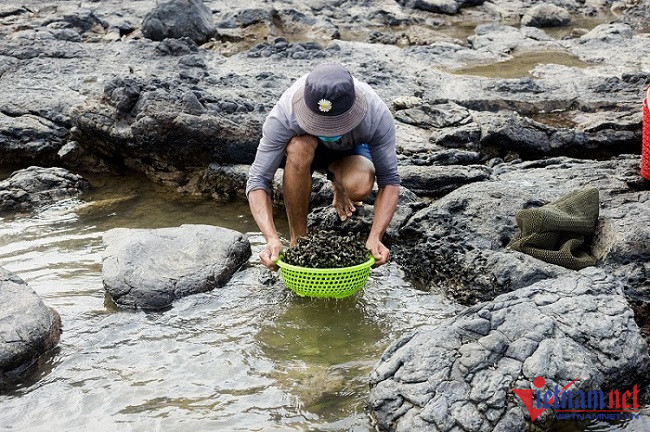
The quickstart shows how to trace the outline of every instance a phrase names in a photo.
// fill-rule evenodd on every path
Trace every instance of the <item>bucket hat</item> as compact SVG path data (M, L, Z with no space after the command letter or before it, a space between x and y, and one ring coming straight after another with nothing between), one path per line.
M315 67L308 75L304 85L298 88L292 99L293 108L299 125L305 132L317 136L336 136L345 134L355 128L363 119L368 110L366 98L363 93L355 84L350 72L338 63L324 63Z

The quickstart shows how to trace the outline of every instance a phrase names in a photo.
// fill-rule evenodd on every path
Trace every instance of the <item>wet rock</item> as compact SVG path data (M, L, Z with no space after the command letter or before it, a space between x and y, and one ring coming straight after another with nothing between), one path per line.
M204 43L214 35L215 31L215 27L211 10L204 4L202 0L171 0L158 5L150 12L145 17L142 24L142 32L145 37L157 41L161 41L167 38L175 38L188 37L198 44Z
M0 268L0 315L0 386L21 379L30 366L43 354L57 345L61 334L61 320L59 314L53 309L46 306L40 298L24 281L14 274L4 269Z
M465 303L489 300L500 293L521 288L543 279L553 278L571 271L507 249L506 245L517 232L515 214L520 209L541 206L585 185L596 187L600 192L601 207L599 228L591 246L599 261L596 266L606 268L628 283L627 287L638 287L644 283L635 276L631 281L628 274L640 275L648 273L647 259L650 255L650 249L642 245L650 236L646 227L650 222L650 214L641 210L648 197L648 191L640 191L628 185L628 179L638 177L638 157L622 156L611 161L599 162L557 158L544 161L496 165L489 180L463 186L414 214L402 228L400 242L395 249L395 258L415 277L441 284L453 296Z
M521 20L521 25L525 26L540 27L556 27L568 25L571 20L569 13L566 9L551 3L542 3L534 6L527 10Z
M545 379L544 391L557 385L561 388L578 377L571 391L632 387L647 372L650 361L646 345L633 318L633 314L623 294L623 285L604 271L592 268L553 279L538 282L526 288L496 297L494 301L478 304L431 328L403 337L388 348L370 376L370 408L381 430L524 430L530 424L526 408L513 393L512 389L530 389L534 378L540 376ZM553 410L547 410L535 423L544 430L553 425Z
M89 188L89 183L79 175L73 174L63 168L44 168L35 166L14 172L10 177L0 182L0 212L5 213L31 211L38 207L50 204L62 200L77 197Z
M489 177L491 170L485 166L477 165L466 166L458 165L434 166L419 166L411 165L409 166L401 166L398 170L402 181L402 185L418 195L431 196L442 196L462 186L470 183L483 181Z
M46 165L55 163L57 151L64 145L68 135L66 126L29 111L15 105L0 106L0 164L12 166L37 163Z
M182 225L176 228L146 229L131 229L119 228L108 231L104 236L105 251L103 257L102 273L104 286L117 305L130 308L161 309L170 306L174 299L197 293L204 292L223 286L237 269L247 260L251 253L249 240L242 234L228 229L206 225Z
M87 151L75 141L70 141L59 150L58 155L59 159L64 167L78 171L96 173L106 173L111 171L111 168L106 161Z

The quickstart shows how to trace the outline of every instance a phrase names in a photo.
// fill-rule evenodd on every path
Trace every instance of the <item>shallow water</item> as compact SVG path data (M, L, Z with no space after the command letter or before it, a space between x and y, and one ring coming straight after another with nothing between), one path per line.
M473 75L491 78L500 78L504 79L530 77L534 68L543 64L554 64L575 67L584 68L589 66L589 64L568 53L557 51L531 51L513 55L510 59L501 62L456 69L452 73L460 75Z
M134 176L121 178L91 177L96 188L79 200L70 200L31 214L0 220L0 265L18 274L51 306L61 314L64 330L58 348L41 359L30 378L0 395L0 430L130 431L170 430L243 431L372 430L365 409L368 373L390 341L408 330L453 315L457 307L439 295L420 292L404 281L404 275L395 264L375 271L365 289L354 297L337 301L303 299L291 294L253 259L223 288L177 300L169 311L155 312L116 310L105 298L101 277L102 234L113 227L160 227L194 223L216 224L248 233L256 256L263 242L245 203L218 206L213 202L175 196L174 192ZM286 222L279 217L279 231L286 233Z

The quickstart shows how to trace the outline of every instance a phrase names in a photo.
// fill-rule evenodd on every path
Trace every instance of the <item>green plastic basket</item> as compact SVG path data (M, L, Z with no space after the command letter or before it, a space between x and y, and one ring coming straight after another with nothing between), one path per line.
M349 296L355 293L365 285L369 277L371 267L376 260L371 256L366 262L355 266L339 268L310 268L291 265L282 261L281 256L276 263L280 269L281 277L286 286L300 296L316 297L323 298L341 298Z

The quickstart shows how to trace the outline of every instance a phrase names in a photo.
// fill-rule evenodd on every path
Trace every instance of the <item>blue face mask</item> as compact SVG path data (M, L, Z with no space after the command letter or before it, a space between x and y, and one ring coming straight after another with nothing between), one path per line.
M335 142L341 139L342 138L342 134L338 136L328 137L324 137L320 136L318 137L321 141L326 142Z

